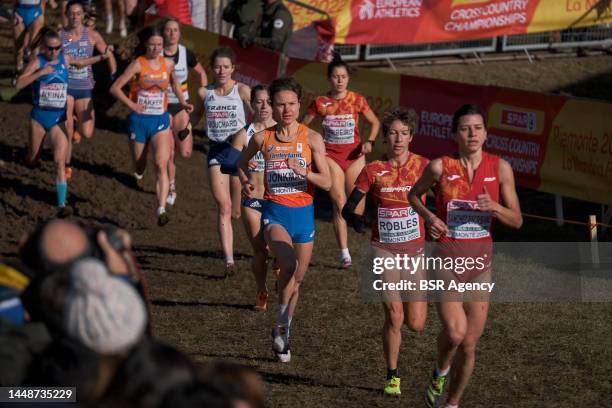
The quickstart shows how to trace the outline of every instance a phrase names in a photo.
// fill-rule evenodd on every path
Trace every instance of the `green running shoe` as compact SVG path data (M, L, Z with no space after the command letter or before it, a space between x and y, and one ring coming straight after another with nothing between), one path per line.
M385 395L397 396L401 395L400 384L400 377L394 376L392 376L391 379L387 380L384 390Z
M425 392L425 401L427 406L431 408L436 408L440 406L443 401L445 388L448 380L448 375L443 376L437 374L435 369L434 369L430 383L427 388Z

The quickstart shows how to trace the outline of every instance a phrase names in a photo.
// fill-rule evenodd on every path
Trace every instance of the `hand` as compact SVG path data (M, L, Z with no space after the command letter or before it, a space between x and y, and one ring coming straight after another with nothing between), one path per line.
M114 48L113 45L108 45L105 51L103 55L102 53L102 59L105 60L109 58L112 54L114 52Z
M106 231L102 230L97 233L97 240L100 247L104 253L106 264L111 273L128 275L130 271L129 267L122 253L116 247L120 247L124 250L129 250L131 247L131 236L124 230L119 229L112 231L114 232L110 237ZM109 240L117 240L120 242L109 242Z
M426 227L430 235L434 239L438 239L448 233L448 227L442 220L435 216L432 216L426 223Z
M239 38L238 40L240 47L244 48L248 48L253 45L253 37L247 34L242 34Z
M145 109L145 106L140 104L134 103L131 104L130 109L136 113L144 113Z
M243 183L242 191L242 195L247 198L255 198L253 193L254 193L255 188L251 183L247 181L248 182Z
M492 199L486 187L487 186L483 186L483 192L477 196L477 200L478 208L482 211L495 211L495 210L499 204Z
M248 165L249 169L253 170L257 168L257 162L254 160L250 160L248 163Z
M51 74L55 72L55 71L54 67L50 64L46 64L44 67L39 70L40 75L42 76Z
M300 164L298 159L293 157L287 159L287 165L295 174L299 176L306 177L308 173L308 169L306 167L302 167Z
M371 152L373 147L371 141L363 141L365 142L361 143L361 154L363 155L367 154Z
M188 103L183 103L185 104L182 104L183 109L188 113L190 113L194 110L194 106L193 105Z

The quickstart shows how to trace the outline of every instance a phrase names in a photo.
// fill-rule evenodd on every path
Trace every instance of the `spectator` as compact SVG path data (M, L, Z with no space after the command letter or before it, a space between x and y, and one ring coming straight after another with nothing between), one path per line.
M262 21L264 5L262 0L232 0L225 8L223 11L223 20L234 25L232 36L235 40L240 40L241 37L248 38L253 38L257 36Z
M268 48L276 52L285 53L293 30L293 23L291 13L281 0L264 0L265 5L261 23L257 35L254 37L248 34L242 34L238 40L241 47L247 48L253 45Z

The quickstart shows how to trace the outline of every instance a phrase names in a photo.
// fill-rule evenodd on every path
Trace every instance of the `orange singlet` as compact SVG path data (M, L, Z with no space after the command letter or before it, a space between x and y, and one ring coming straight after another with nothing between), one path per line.
M340 100L327 96L320 96L316 98L308 109L308 113L315 116L319 115L323 117L322 125L323 133L327 156L331 158L345 171L349 168L352 163L361 156L361 151L359 131L359 114L369 111L370 108L365 98L361 95L352 91L348 91L346 96Z
M290 142L281 142L276 136L276 127L271 127L264 131L264 139L261 149L265 162L265 193L264 198L269 201L289 207L300 207L312 204L314 195L314 186L303 177L294 173L287 165L287 158L297 158L302 166L310 168L312 160L312 153L309 145L308 128L302 124L298 124L297 138Z
M491 213L479 210L477 202L477 196L484 193L485 186L493 201L499 202L499 157L483 151L481 164L474 171L472 183L470 182L467 169L458 158L446 156L442 157L443 171L436 189L436 198L437 216L447 224L449 230L448 234L439 239L438 256L484 258L486 267L478 269L474 268L469 269L464 273L456 275L462 281L468 281L479 274L488 270L492 260L492 243L491 230L493 217Z
M151 67L146 57L141 56L136 60L140 63L141 70L136 79L132 81L129 98L134 102L144 106L146 110L141 114L150 115L160 115L166 112L167 108L167 96L166 92L170 83L170 75L168 71L165 59L161 55L158 59L160 65L159 69L155 70Z

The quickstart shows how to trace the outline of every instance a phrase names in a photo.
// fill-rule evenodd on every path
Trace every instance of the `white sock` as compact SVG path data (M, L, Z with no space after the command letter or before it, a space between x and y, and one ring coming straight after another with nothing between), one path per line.
M171 180L169 183L169 190L170 192L174 192L176 189L175 184L175 180Z
M159 207L156 212L156 215L159 216L167 211L165 209L164 207Z
M448 374L450 370L450 365L444 370L439 369L439 368L436 362L436 374L439 376L444 376L448 375Z
M279 311L278 315L277 324L281 326L288 327L290 323L291 319L288 314L288 305L279 304Z
M458 405L454 405L447 403L444 406L444 408L457 408L460 406Z
M225 262L226 266L228 264L234 264L234 260L233 256L227 256L229 257L225 257Z
M348 248L344 248L340 250L341 256L341 260L348 259L346 258L350 259L351 257Z

